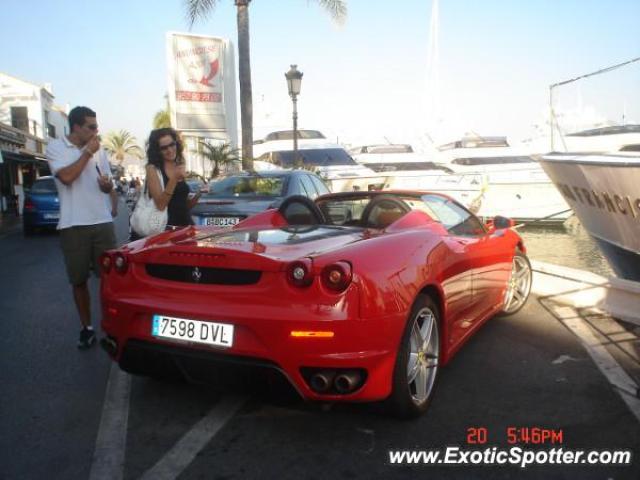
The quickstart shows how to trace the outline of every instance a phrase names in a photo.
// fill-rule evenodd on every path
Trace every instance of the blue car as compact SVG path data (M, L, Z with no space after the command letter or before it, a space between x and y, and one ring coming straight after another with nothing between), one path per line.
M33 234L38 227L56 228L60 215L60 207L57 189L54 180L52 176L46 176L38 179L34 182L31 188L26 191L23 212L23 231L26 236Z
M327 187L319 176L307 170L269 170L258 172L237 174L226 177L210 184L208 193L201 197L198 204L190 211L195 225L211 225L221 227L230 227L250 216L272 208L277 208L287 196L300 195L314 199L319 196L330 193Z

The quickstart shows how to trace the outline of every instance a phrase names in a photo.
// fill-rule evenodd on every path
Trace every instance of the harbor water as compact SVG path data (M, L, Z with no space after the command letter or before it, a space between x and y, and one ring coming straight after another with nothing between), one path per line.
M575 216L566 221L562 226L535 226L531 225L518 228L518 231L525 241L528 254L531 259L592 272L606 277L615 276L606 259L602 254L597 245Z

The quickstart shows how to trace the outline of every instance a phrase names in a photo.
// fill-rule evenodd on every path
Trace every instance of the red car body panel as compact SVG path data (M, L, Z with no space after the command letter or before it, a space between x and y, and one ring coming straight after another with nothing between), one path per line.
M212 227L191 227L131 243L118 250L127 260L126 272L121 273L112 268L102 276L102 329L118 344L112 357L119 362L129 340L133 339L159 345L176 346L231 356L265 359L277 365L304 398L331 401L372 401L386 398L391 393L391 381L399 345L410 310L420 292L428 292L437 299L441 313L441 364L445 364L479 326L502 308L515 248L523 242L514 230L507 229L490 232L472 238L449 235L445 228L422 211L413 210L384 229L319 226L303 233L286 231L287 222L278 211L270 210L249 218L228 231ZM153 337L151 323L153 314L235 325L233 347L220 348ZM261 272L258 282L242 285L202 284L158 278L148 272L151 264ZM320 394L310 388L301 372L302 367L355 368L366 370L366 380L360 389L348 394ZM339 261L349 262L354 276L347 289L339 293L328 289L321 279L323 268ZM294 286L287 277L287 267L299 259L309 259L314 278L308 287ZM333 331L331 338L295 338L291 331Z

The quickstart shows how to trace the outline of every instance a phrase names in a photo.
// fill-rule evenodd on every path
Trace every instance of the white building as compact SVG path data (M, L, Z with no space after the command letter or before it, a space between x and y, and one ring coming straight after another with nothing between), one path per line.
M54 104L54 96L50 85L37 85L0 72L0 212L15 209L14 205L18 205L18 211L21 212L23 202L24 188L30 186L37 177L48 172L48 167L44 156L47 141L52 138L58 138L68 133L67 108L59 107Z
M58 138L68 132L66 109L54 105L53 101L54 97L50 84L37 85L0 72L0 123L12 126L41 139Z

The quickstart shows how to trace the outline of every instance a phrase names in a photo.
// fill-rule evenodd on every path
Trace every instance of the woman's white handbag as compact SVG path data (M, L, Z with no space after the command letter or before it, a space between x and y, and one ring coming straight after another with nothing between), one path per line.
M145 181L145 186L138 200L130 219L131 228L139 235L144 237L157 234L164 231L167 225L168 217L168 207L163 210L158 210L153 199L150 195L146 178ZM162 173L156 168L157 173L159 178L162 191L164 188L164 183Z

